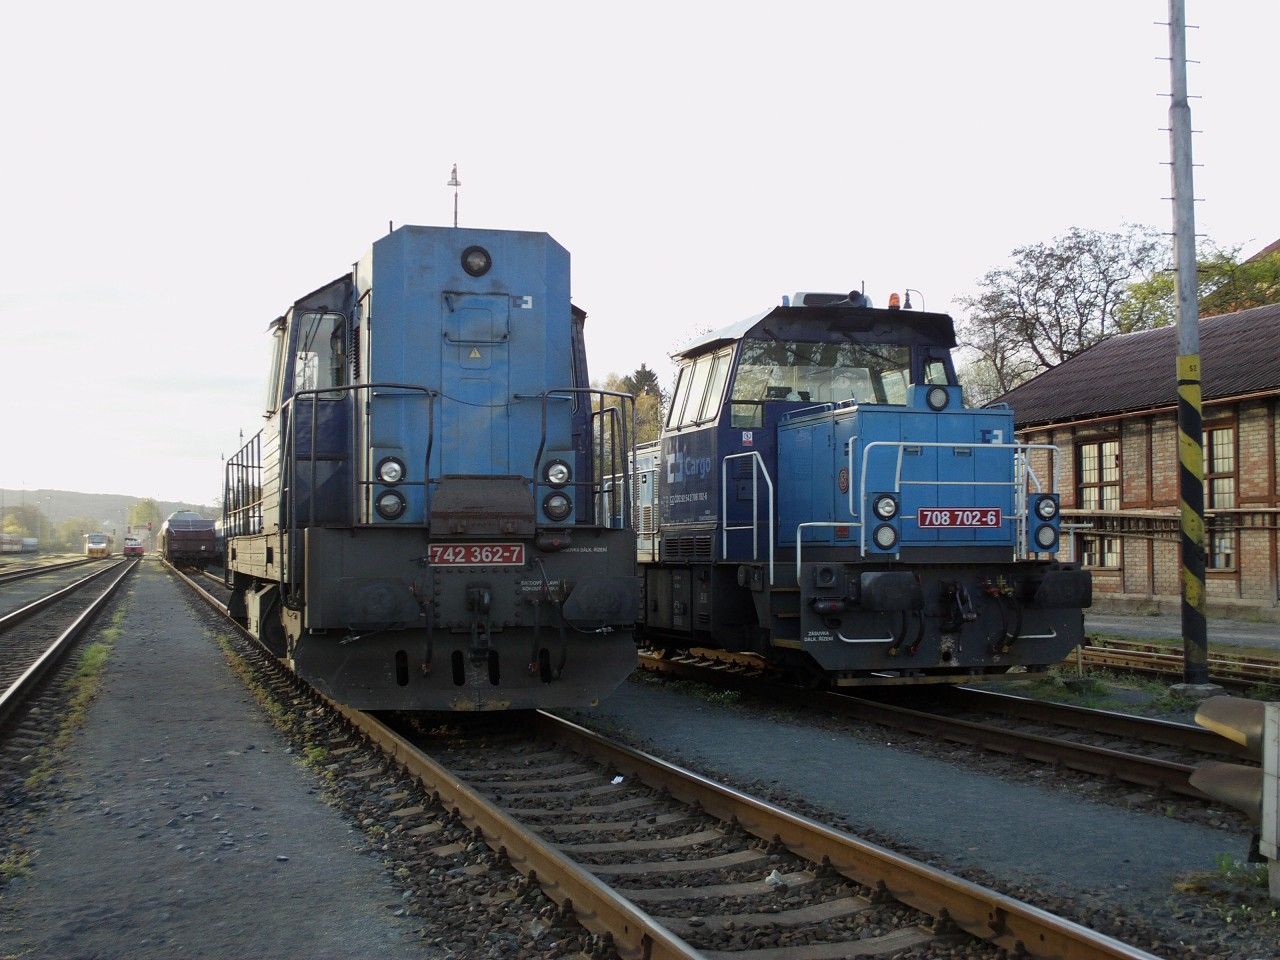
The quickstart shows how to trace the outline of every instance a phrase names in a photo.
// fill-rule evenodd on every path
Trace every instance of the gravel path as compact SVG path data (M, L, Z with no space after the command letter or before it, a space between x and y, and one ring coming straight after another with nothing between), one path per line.
M956 748L954 764L894 748L892 734L874 729L869 736L824 729L747 706L722 706L684 692L631 681L597 708L576 714L580 720L705 773L755 787L775 797L797 798L856 832L865 831L928 854L955 869L982 871L1006 882L1066 897L1103 897L1140 910L1168 905L1176 878L1189 871L1214 869L1217 854L1244 852L1240 834L1184 823L1156 815L1091 803L1038 786L1002 780L963 768L968 748Z
M1177 615L1150 616L1119 614L1091 610L1085 613L1086 632L1137 640L1154 639L1181 639L1181 621ZM1207 627L1207 634L1210 645L1266 648L1280 652L1280 622L1256 622L1210 618Z
M143 563L130 592L122 631L106 668L105 684L66 754L25 845L32 853L30 873L3 888L0 953L52 957L165 957L304 956L313 959L364 956L395 958L434 956L413 939L409 922L392 914L400 899L377 860L358 851L363 838L319 800L315 777L286 753L286 744L229 668L174 582L153 563Z

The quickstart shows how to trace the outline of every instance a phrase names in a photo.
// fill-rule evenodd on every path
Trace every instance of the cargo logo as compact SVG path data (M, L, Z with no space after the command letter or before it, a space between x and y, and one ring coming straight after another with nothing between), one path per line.
M686 478L704 478L711 472L712 462L710 457L696 457L684 455L677 451L666 456L667 472L667 482L670 484L683 483Z

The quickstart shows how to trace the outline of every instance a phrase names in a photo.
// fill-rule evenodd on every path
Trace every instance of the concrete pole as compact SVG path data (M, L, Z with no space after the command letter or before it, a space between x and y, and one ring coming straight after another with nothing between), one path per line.
M1177 364L1181 529L1181 613L1184 648L1184 684L1188 687L1208 686L1206 613L1205 608L1205 544L1201 394L1201 374L1198 341L1198 297L1190 111L1187 97L1185 0L1169 0L1171 95L1169 112L1175 257L1178 309L1178 349Z

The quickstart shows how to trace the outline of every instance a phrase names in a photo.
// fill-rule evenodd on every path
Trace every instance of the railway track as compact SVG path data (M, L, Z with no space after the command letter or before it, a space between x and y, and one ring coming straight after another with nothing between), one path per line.
M1075 661L1085 667L1100 668L1168 678L1182 678L1184 670L1184 657L1176 648L1156 644L1117 640L1099 641L1094 637L1090 642L1078 648ZM1280 687L1280 659L1263 658L1229 654L1217 650L1209 657L1208 666L1211 681L1233 689L1246 690L1263 684Z
M0 618L0 701L0 724L6 723L31 696L63 659L136 565L133 561L122 560ZM92 583L103 587L87 605L66 612L63 603L79 597ZM45 622L45 616L59 618L56 626L51 627L55 635L50 641L50 624ZM59 628L68 616L71 622L63 628Z
M787 811L620 744L545 712L521 719L520 730L461 744L436 742L403 719L390 720L334 704L308 688L308 696L340 714L350 726L418 780L439 806L399 811L416 819L412 832L427 842L449 822L459 822L596 937L597 955L639 960L710 958L717 960L804 960L881 955L912 949L951 954L954 949L984 951L972 938L1021 956L1068 958L1148 958L1152 955L1042 910ZM225 606L193 579L174 572L225 616ZM253 655L267 670L284 671L284 666L256 645Z
M780 701L916 734L1026 758L1146 787L1161 792L1209 803L1209 798L1187 782L1197 763L1205 759L1243 756L1239 748L1206 730L1194 726L1019 697L972 688L929 687L928 708L889 701L890 691L871 696L801 690L752 670L749 666L715 651L698 651L673 657L641 653L640 667L655 673L731 687Z
M85 557L69 561L17 568L18 569L0 571L0 585L16 582L44 574L84 565L93 562L92 558Z

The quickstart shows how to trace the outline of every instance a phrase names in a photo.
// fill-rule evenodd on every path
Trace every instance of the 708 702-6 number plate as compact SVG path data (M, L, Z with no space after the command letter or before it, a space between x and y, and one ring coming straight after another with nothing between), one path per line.
M919 508L917 518L918 526L922 528L966 528L999 527L1003 521L1001 508L975 507L973 508Z
M468 567L477 566L523 566L525 562L525 554L524 543L434 543L428 545L428 561L431 565Z

